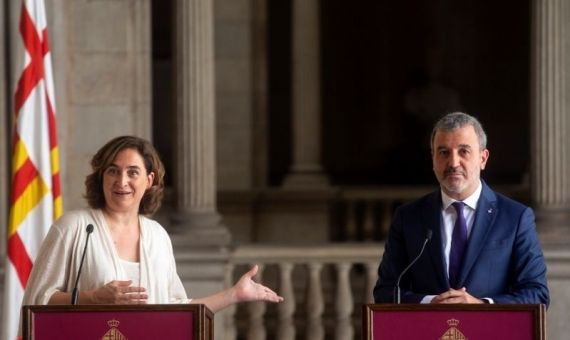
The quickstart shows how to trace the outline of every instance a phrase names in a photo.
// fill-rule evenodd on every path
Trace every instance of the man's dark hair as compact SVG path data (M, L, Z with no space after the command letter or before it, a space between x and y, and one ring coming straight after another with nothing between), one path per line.
M487 137L481 123L474 117L465 113L461 112L454 112L445 115L440 119L435 124L431 134L430 145L430 149L433 149L433 144L436 132L440 130L447 132L451 132L469 125L473 127L478 138L480 150L486 149L487 141Z

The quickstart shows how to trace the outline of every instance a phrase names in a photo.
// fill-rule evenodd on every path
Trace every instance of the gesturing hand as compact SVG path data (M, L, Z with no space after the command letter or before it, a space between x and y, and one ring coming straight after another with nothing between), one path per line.
M249 301L257 301L261 300L264 301L279 302L283 301L283 297L277 295L274 291L263 285L255 282L251 279L255 276L258 270L258 266L256 264L254 267L242 276L234 286L233 288L236 300L236 302Z
M148 296L145 292L145 288L141 287L131 286L132 281L128 280L126 281L114 280L93 291L92 296L92 302L99 304L145 304Z

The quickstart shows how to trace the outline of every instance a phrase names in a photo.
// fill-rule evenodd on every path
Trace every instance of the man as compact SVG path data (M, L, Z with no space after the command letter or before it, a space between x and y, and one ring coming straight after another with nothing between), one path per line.
M401 279L401 301L407 303L536 303L549 304L549 294L546 279L546 267L535 228L534 215L531 209L491 190L487 184L480 179L480 173L485 167L490 154L486 147L486 134L477 119L464 113L457 112L446 115L437 122L432 132L431 145L433 169L440 186L439 190L398 208L395 213L381 263L378 270L379 278L374 289L375 303L394 303L395 284L399 275L420 252L425 240L429 239L424 253Z

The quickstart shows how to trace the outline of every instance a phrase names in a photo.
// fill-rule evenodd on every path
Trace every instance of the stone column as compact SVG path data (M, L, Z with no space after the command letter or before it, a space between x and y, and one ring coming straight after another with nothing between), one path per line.
M292 92L293 110L292 115L293 141L293 163L284 183L284 187L291 188L324 187L328 185L328 178L323 172L321 161L321 109L320 70L320 35L319 0L294 0L292 15Z
M220 217L216 209L215 119L215 106L213 28L213 0L176 0L176 7L176 103L177 107L176 128L176 173L175 180L177 199L177 214L174 219L176 226L184 225L184 233L190 232L194 238L187 240L198 245L212 244L217 245L226 245L229 241L229 232L220 223Z
M174 179L177 204L177 211L172 218L171 235L179 274L189 296L194 297L203 297L225 289L225 269L228 262L227 247L230 241L230 233L221 223L221 218L216 208L215 119L214 53L213 14L213 0L175 0L175 66L176 88L176 124L175 139L176 171ZM216 313L215 334L223 335L223 327L224 313Z
M570 16L569 5L566 0L532 0L532 67L531 71L532 101L531 115L532 153L532 180L531 187L533 204L536 210L539 232L544 242L565 243L570 241L570 209L568 139L569 130L567 117L569 113L568 96L568 57L568 33Z

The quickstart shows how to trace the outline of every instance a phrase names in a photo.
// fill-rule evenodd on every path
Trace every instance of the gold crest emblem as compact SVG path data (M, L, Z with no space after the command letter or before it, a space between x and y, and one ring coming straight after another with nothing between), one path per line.
M439 340L468 340L468 339L457 327L459 323L459 320L455 319L451 319L446 322L448 323L449 327Z
M127 340L127 338L118 330L118 326L120 322L114 319L112 320L107 321L107 323L110 328L103 336L100 340Z

